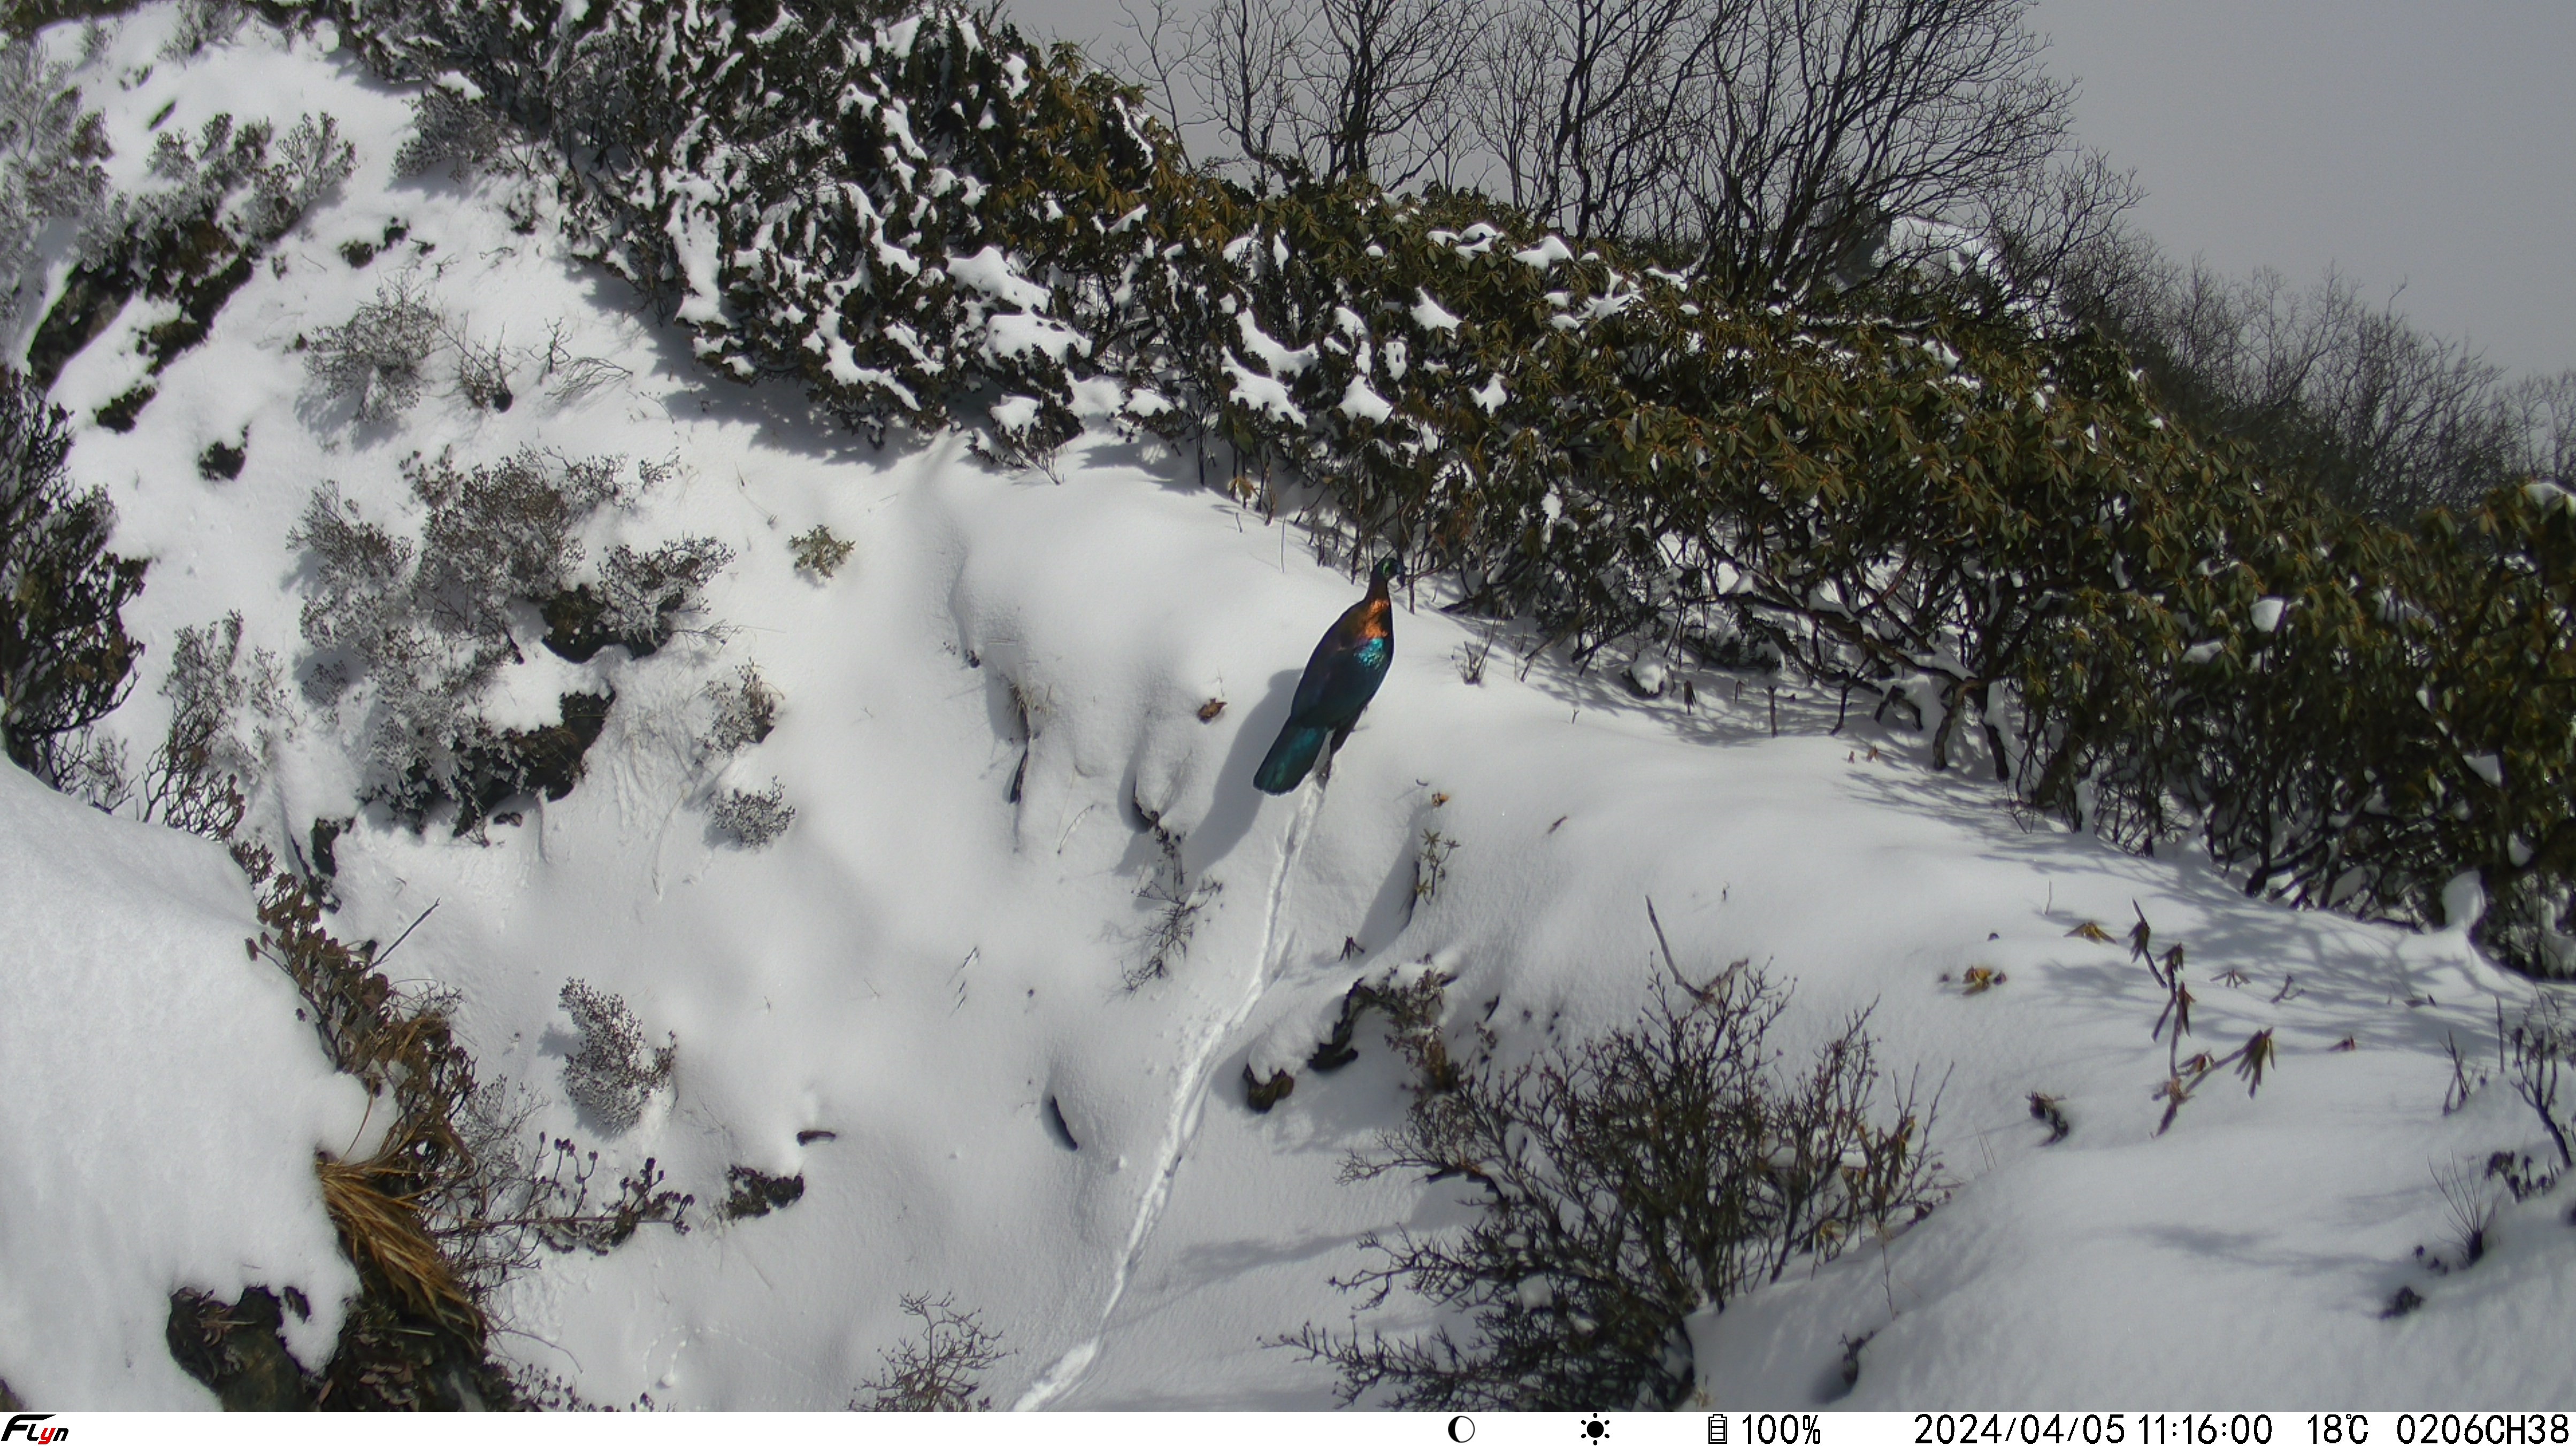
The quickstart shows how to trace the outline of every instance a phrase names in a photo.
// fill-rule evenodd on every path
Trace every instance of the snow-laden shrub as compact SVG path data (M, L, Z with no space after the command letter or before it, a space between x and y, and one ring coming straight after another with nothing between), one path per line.
M709 539L687 539L646 554L618 548L606 567L586 577L578 531L600 507L628 502L659 473L647 465L629 482L615 459L562 460L526 453L463 470L444 457L408 466L414 494L429 512L418 543L366 518L329 483L316 492L290 539L311 554L314 570L301 625L312 652L301 665L306 692L316 703L361 709L366 755L364 794L416 828L441 803L455 803L457 832L475 828L515 795L564 798L581 776L582 757L604 726L611 698L587 692L563 695L559 723L532 729L499 729L481 718L480 701L503 666L527 654L513 627L527 609L549 620L547 640L563 652L566 616L607 617L599 599L623 599L629 646L666 641L675 619L697 607L697 586L731 554Z
M287 715L284 675L276 657L266 649L243 650L243 620L237 612L206 628L181 627L174 640L170 667L160 689L173 708L168 732L147 766L139 802L143 818L217 839L230 838L242 819L248 795L265 772L270 736Z
M784 833L798 811L784 800L783 785L774 779L766 790L756 793L740 789L729 789L711 810L711 822L718 831L749 850L763 848Z
M1467 1322L1407 1338L1310 1326L1282 1342L1339 1369L1342 1399L1421 1409L1669 1409L1689 1399L1695 1376L1686 1318L1927 1214L1941 1196L1937 1163L1925 1145L1930 1116L1904 1089L1892 1093L1859 1017L1802 1065L1785 1067L1770 1035L1785 1009L1785 994L1741 962L1703 986L1660 982L1643 1020L1512 1068L1492 1060L1490 1039L1471 1061L1454 1061L1436 1022L1395 1034L1424 1077L1405 1125L1345 1164L1347 1180L1411 1173L1462 1181L1473 1216L1464 1226L1420 1235L1406 1229L1362 1238L1371 1261L1337 1283L1373 1310L1400 1286Z
M31 279L25 275L34 258L38 230L52 220L81 218L103 201L108 187L101 161L110 153L99 112L83 110L78 89L69 83L67 66L46 64L41 48L33 39L0 34L0 280L11 286L0 320L14 321Z
M394 170L402 177L416 177L443 168L461 179L499 155L508 139L507 129L489 110L439 86L423 91L413 102L414 131L397 153Z
M1114 225L1169 156L1156 142L1148 110L1102 76L1086 76L954 7L908 16L817 3L770 8L758 25L703 7L630 0L571 28L539 0L468 6L448 0L395 0L335 7L371 62L395 78L469 83L493 115L582 163L572 224L576 238L689 324L700 356L729 376L799 375L836 417L879 436L891 423L933 428L960 419L1033 456L1074 434L1069 372L1094 345L1030 244L1090 246L1101 257L1065 278L1088 291L1117 268L1106 257L1151 249L1135 224ZM682 203L661 191L661 176L706 173L717 175Z
M574 532L599 508L631 497L619 480L619 459L555 460L525 451L492 463L460 470L446 457L409 467L412 492L430 511L423 529L417 597L432 619L449 632L491 639L506 638L512 601L546 599L569 588L584 551Z
M189 275L202 275L205 262L232 262L242 250L258 251L284 236L312 206L339 186L355 167L354 147L339 134L335 117L303 116L282 137L264 120L236 125L229 113L208 118L191 144L184 131L163 131L156 136L148 173L159 185L137 193L121 195L82 234L81 261L89 266L124 258L142 264L138 279L166 287ZM198 227L211 227L217 235L184 235Z
M142 589L145 562L108 552L116 511L102 489L74 492L66 464L70 441L66 413L44 400L41 388L13 369L0 368L0 744L9 759L56 787L69 781L84 750L81 734L125 701L141 649L122 627L121 608Z
M704 586L733 559L731 549L712 538L691 536L644 551L621 545L613 549L601 568L602 622L609 631L632 646L647 639L655 649L670 639L677 615L697 610Z
M662 1046L651 1046L636 1015L623 999L577 979L566 982L559 999L574 1023L579 1043L566 1060L564 1080L569 1098L599 1130L618 1135L636 1125L650 1096L669 1085L678 1053L675 1035Z
M183 60L195 57L209 47L229 41L249 19L248 8L239 0L183 0L178 9L178 22L161 51L164 60Z
M684 617L699 610L704 586L733 559L731 549L709 537L680 539L643 552L620 544L600 565L598 580L556 594L546 605L549 648L572 661L586 661L608 644L623 645L635 657L647 656L671 641Z
M412 651L404 634L412 627L410 591L416 545L365 518L356 504L343 498L334 482L316 490L288 541L312 555L314 567L310 593L300 616L306 642L327 654L309 668L307 686L317 702L329 703L354 680L353 670L379 668Z
M29 370L48 385L67 360L99 335L136 293L177 304L178 314L149 328L139 340L154 374L205 337L222 305L248 280L256 263L353 170L354 151L329 116L302 118L280 138L265 121L239 125L225 113L208 119L192 141L176 129L159 134L149 164L150 186L93 209L80 234L74 270L29 345Z
M388 281L371 301L361 304L347 323L318 329L308 341L307 368L326 396L350 402L359 421L376 425L396 420L416 402L425 380L425 363L444 342L444 324L408 277Z

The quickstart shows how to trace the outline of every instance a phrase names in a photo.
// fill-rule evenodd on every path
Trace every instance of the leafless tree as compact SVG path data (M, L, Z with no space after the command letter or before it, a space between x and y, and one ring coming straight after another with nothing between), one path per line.
M2513 387L2510 400L2526 443L2521 469L2533 476L2565 485L2576 485L2576 370L2568 370L2551 377L2527 379Z
M2064 150L2072 88L2041 71L2042 40L2026 26L2030 0L1710 0L1700 15L1713 46L1711 83L1683 99L1692 143L1682 182L1683 217L1720 281L1741 300L1766 300L1856 282L1905 257L1908 245L1887 246L1894 221L1928 220L1977 227L1997 200L2044 184L2050 165Z
M1281 171L1295 155L1298 74L1304 69L1305 25L1277 0L1216 0L1203 15L1191 60L1202 97L1225 134L1244 158L1265 173Z
M2500 394L2501 371L2460 341L2432 336L2413 327L2393 307L2368 308L2346 287L2336 297L2343 304L2332 320L2340 339L2311 380L2308 398L2337 442L2321 480L2336 501L2404 520L2438 504L2463 512L2504 481L2516 449L2512 417Z
M1121 23L1129 38L1113 44L1109 58L1116 71L1144 91L1188 156L1192 133L1212 117L1200 106L1191 63L1201 28L1186 0L1120 0Z
M1476 74L1465 101L1472 138L1493 160L1513 205L1577 237L1632 234L1664 219L1689 147L1676 100L1708 85L1716 31L1697 23L1699 0L1524 0L1497 12L1475 57Z
M1314 13L1322 34L1306 79L1305 150L1321 153L1320 178L1333 182L1366 178L1391 187L1407 185L1456 153L1457 125L1451 108L1462 74L1463 41L1473 33L1477 12L1470 0L1323 0Z
M2009 189L1987 202L1984 228L1995 253L1996 281L2010 298L2044 301L2060 318L2073 319L2129 277L2154 265L2152 244L2126 221L2143 194L2131 171L2118 170L2102 151L2082 151L2060 159L2040 185Z
M1477 0L1216 0L1185 25L1167 0L1144 0L1145 10L1127 9L1127 26L1139 44L1120 48L1121 65L1155 94L1177 131L1210 123L1258 178L1287 180L1309 178L1329 184L1365 179L1395 189L1455 165L1460 127L1456 107Z
M2575 457L2576 379L2534 379L2507 386L2503 372L2463 342L2431 336L2406 321L2394 296L2374 302L2353 280L2330 270L2313 286L2295 289L2275 270L2232 279L2200 263L2178 268L2145 243L2130 237L2123 255L2069 287L2073 314L2118 336L2147 368L2168 405L2197 426L2248 442L2276 469L2302 478L2340 505L2406 524L2435 505L2464 510L2496 486L2521 476L2563 477Z

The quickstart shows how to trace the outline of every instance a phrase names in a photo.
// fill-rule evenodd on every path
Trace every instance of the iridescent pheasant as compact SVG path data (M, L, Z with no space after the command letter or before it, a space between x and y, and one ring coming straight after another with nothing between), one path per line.
M1390 557L1375 565L1366 597L1346 610L1319 642L1294 693L1290 716L1256 773L1255 785L1264 792L1281 795L1295 789L1311 770L1328 740L1338 750L1379 688L1391 664L1393 645L1389 582L1398 568Z

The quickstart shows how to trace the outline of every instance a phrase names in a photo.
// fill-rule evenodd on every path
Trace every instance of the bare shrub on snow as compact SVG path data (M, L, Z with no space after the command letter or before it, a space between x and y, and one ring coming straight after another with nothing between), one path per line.
M386 282L374 300L361 305L346 324L321 329L309 343L307 368L328 397L353 401L358 420L377 424L397 419L417 401L424 379L424 365L444 339L440 316L428 306L409 277Z
M32 40L0 36L0 281L13 284L0 319L11 317L22 298L14 285L35 257L35 235L50 220L82 217L100 205L108 189L101 162L110 153L99 112L82 110L80 93L69 81L69 67L46 64L41 47Z
M572 1102L603 1132L615 1135L635 1126L650 1095L669 1085L678 1054L675 1035L663 1047L650 1046L638 1018L620 996L600 991L577 979L566 982L559 999L574 1021L580 1044L565 1064L565 1085Z
M130 751L124 741L92 727L54 741L48 752L52 787L105 813L120 813L133 799L135 786L130 765Z
M2571 1067L2576 1065L2576 1021L2562 997L2547 992L2536 999L2509 1033L2500 1029L2509 1052L2509 1069L2517 1095L2532 1109L2549 1136L2559 1159L2557 1169L2538 1172L2536 1189L2548 1189L2564 1171L2576 1167L2576 1088L2567 1089Z
M933 1301L921 1293L902 1297L902 1311L922 1322L921 1338L882 1352L882 1372L861 1384L874 1395L863 1407L855 1400L852 1408L876 1411L971 1411L991 1409L990 1397L979 1392L982 1374L1009 1354L1000 1344L1000 1334L981 1325L980 1312L956 1310L952 1296Z
M471 405L486 411L507 412L515 401L515 395L510 383L511 359L505 346L497 340L488 345L478 343L460 331L449 335L448 342L456 351L458 362L458 390Z
M492 463L461 471L445 458L409 468L414 495L429 507L417 584L419 600L430 618L449 632L483 637L506 636L510 601L543 599L569 587L584 551L574 532L598 507L627 499L614 458L555 462L528 451Z
M603 388L629 380L633 376L630 368L594 355L569 358L556 373L556 380L548 395L560 406L574 406Z
M307 115L276 142L265 164L255 169L250 178L250 195L244 205L243 224L249 235L265 242L281 237L317 203L344 181L355 168L355 148L338 135L335 118L325 114L317 120Z
M599 507L629 501L658 474L649 466L627 483L615 458L568 461L524 453L464 471L443 458L407 466L414 493L429 511L418 544L366 518L330 484L317 491L291 538L315 561L302 628L314 651L305 668L305 688L316 704L337 704L364 683L355 705L366 709L367 794L416 827L441 800L458 803L457 831L476 827L504 800L523 793L563 798L580 774L581 756L603 727L610 699L597 694L566 694L561 724L505 731L483 721L480 702L503 666L526 655L514 630L532 610L547 620L546 647L580 662L609 642L624 642L640 654L668 637L674 618L696 606L696 586L731 554L708 539L689 539L644 554L621 548L593 581L578 581L585 552L576 533ZM628 600L640 637L611 633L599 625L619 597Z
M1781 1278L1797 1261L1826 1262L1854 1242L1903 1228L1940 1199L1938 1163L1924 1146L1932 1111L1908 1088L1889 1093L1862 1016L1852 1019L1800 1070L1783 1070L1772 1036L1787 995L1743 963L1704 985L1658 980L1644 1019L1513 1068L1451 1058L1438 1027L1399 1032L1396 1041L1425 1075L1406 1123L1345 1163L1345 1180L1412 1172L1474 1184L1475 1218L1455 1231L1364 1236L1372 1262L1336 1283L1376 1309L1401 1285L1469 1323L1463 1337L1444 1324L1419 1339L1308 1326L1279 1342L1338 1368L1345 1403L1378 1393L1397 1407L1550 1409L1673 1406L1691 1393L1694 1357L1683 1323L1690 1314Z
M706 741L710 753L726 756L763 741L774 729L780 697L752 664L744 664L732 679L709 684L705 692L715 705L715 716Z
M1143 957L1123 972L1122 984L1132 992L1153 980L1168 977L1172 965L1183 958L1200 922L1200 915L1223 887L1217 880L1190 880L1183 863L1179 837L1156 824L1152 832L1162 856L1137 896L1153 910L1153 919L1146 932Z
M415 544L366 519L355 504L342 498L336 484L326 482L309 500L305 512L289 534L289 542L312 555L315 570L301 618L301 632L313 647L343 656L320 661L315 701L330 702L351 680L350 667L378 668L410 651L401 635L410 629L410 591Z
M773 778L769 788L759 793L731 789L711 810L711 821L716 829L746 848L757 849L764 847L783 834L798 811L784 800L783 785Z
M180 628L173 645L171 667L160 689L174 709L167 733L146 768L140 806L144 818L212 838L229 839L244 815L247 794L263 772L268 733L286 717L287 704L282 670L275 655L264 649L243 650L243 617L236 611L206 628Z

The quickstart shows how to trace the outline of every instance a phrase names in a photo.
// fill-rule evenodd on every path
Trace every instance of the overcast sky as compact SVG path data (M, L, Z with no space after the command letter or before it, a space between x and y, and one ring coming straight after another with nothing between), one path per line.
M2522 374L2576 368L2576 2L2550 0L2038 0L2036 26L2052 37L2052 70L2080 79L2076 121L2083 138L2136 171L2147 192L2140 222L2169 251L2239 273L2267 264L2305 282L2333 263L2381 298L2402 284L2398 305L2422 329L2469 338L2494 361Z
M2081 138L2136 171L2147 192L2141 224L2177 258L2199 254L2230 274L2268 265L2305 284L2333 263L2379 300L2398 290L2398 306L2422 329L2471 340L2492 360L2524 375L2576 368L2576 0L2037 0L2035 26L2052 38L2051 70L2081 81L2076 117ZM1120 28L1117 0L1009 0L1011 12L1033 33L1077 41L1101 59Z

